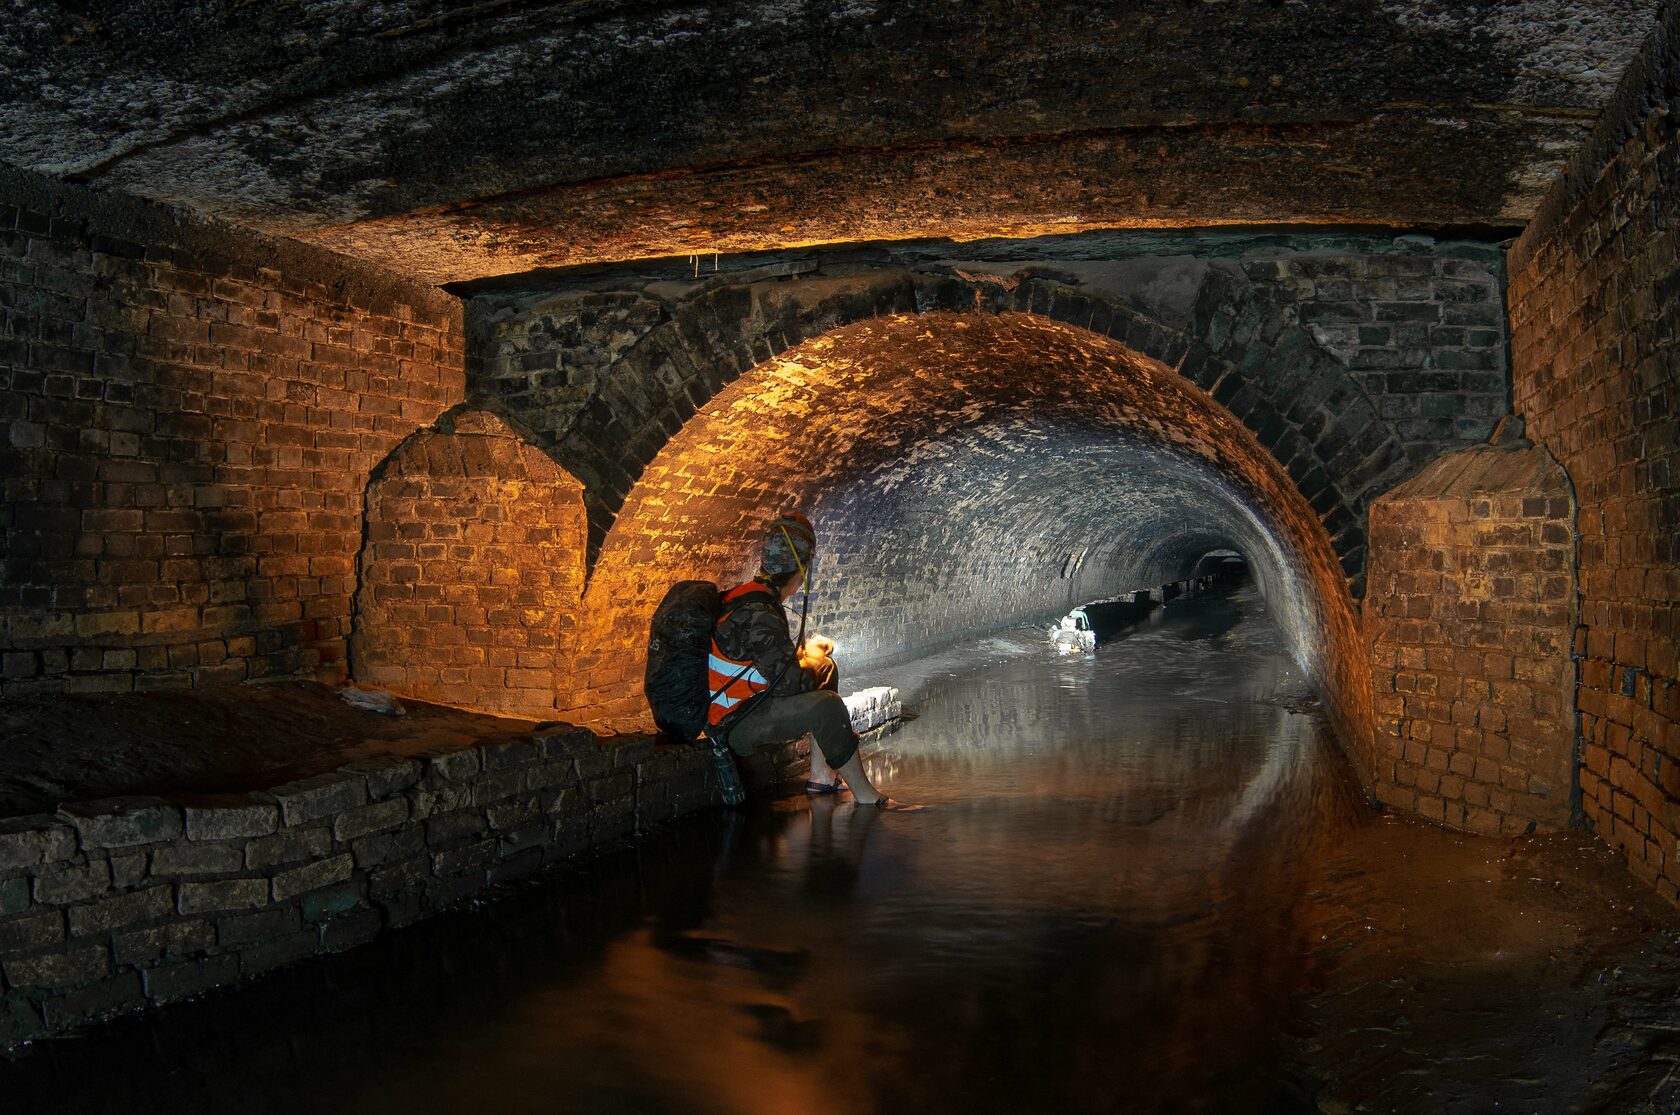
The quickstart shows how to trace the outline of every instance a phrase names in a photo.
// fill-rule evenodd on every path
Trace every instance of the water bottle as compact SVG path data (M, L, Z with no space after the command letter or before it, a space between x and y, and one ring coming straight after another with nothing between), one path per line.
M713 738L711 742L711 755L716 778L724 805L734 808L742 805L746 798L745 790L740 778L734 754L727 744L720 739Z

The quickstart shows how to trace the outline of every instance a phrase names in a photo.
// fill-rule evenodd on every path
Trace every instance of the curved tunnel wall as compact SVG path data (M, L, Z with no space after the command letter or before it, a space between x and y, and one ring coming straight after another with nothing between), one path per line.
M562 698L562 716L619 727L640 726L646 715L639 690L646 621L667 585L683 577L735 582L752 575L763 525L784 505L810 508L824 542L816 570L813 622L840 639L848 667L896 660L977 632L1054 612L1077 599L1161 582L1212 548L1233 547L1247 554L1302 663L1328 695L1343 740L1362 758L1369 731L1368 680L1343 571L1320 518L1254 436L1203 391L1169 369L1103 336L1031 315L932 312L855 322L791 349L731 383L663 448L630 494L603 546L586 593L574 677ZM1076 585L1062 575L1071 552L1087 551Z

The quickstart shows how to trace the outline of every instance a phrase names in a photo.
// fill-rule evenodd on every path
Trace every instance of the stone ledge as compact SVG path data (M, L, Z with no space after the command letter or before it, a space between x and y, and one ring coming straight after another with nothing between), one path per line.
M424 756L369 759L271 790L198 799L181 806L156 797L113 798L63 806L61 812L0 820L0 1049L118 1014L184 999L315 955L341 951L441 910L499 882L718 802L709 755L701 748L656 747L648 736L599 737L585 729L561 727L486 745L466 744ZM744 780L759 793L798 783L809 755L797 742L763 751L742 763ZM881 687L849 702L867 743L891 730L900 709L896 691Z

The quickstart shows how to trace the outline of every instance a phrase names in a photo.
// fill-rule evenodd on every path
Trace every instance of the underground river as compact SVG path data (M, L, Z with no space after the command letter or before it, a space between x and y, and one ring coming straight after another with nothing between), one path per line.
M858 682L898 684L917 715L872 756L872 775L895 796L934 805L927 814L883 815L804 795L732 815L715 810L357 951L273 975L241 990L32 1047L0 1066L0 1110L132 1111L577 1112L1644 1111L1671 1110L1680 1040L1678 921L1584 834L1502 840L1463 836L1376 814L1364 804L1258 594L1244 586L1179 600L1087 654L1058 655L1039 628L1009 632Z

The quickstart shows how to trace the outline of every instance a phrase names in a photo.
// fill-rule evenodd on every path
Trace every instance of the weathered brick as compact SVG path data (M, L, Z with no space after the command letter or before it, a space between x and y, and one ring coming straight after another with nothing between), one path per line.
M0 819L0 870L63 861L76 853L76 831L59 819L46 815L31 815Z
M318 923L351 911L361 903L360 889L354 881L341 883L310 892L302 896L299 903L301 915L305 922Z
M300 912L294 905L282 908L269 909L254 913L224 914L216 919L217 943L224 947L233 947L258 941L282 937L295 933L301 927Z
M59 814L74 827L84 848L95 849L121 848L175 839L183 833L181 809L158 798L136 797L120 797L62 806Z
M341 842L348 842L366 834L396 827L409 820L409 803L404 797L376 802L360 809L341 814L334 823L334 837Z
M296 896L349 878L355 869L352 855L345 853L275 874L272 883L274 902L284 902Z
M6 957L0 964L11 986L50 988L67 987L85 984L104 976L109 971L111 956L107 945L98 944L30 955Z
M58 909L0 920L0 952L8 953L52 946L62 941L65 936L66 915Z
M463 811L431 818L425 823L426 843L434 848L444 846L465 839L482 835L486 831L487 823L483 814L476 811Z
M208 805L189 805L184 808L186 833L189 839L195 841L217 841L266 836L275 832L278 825L278 808L273 802L237 799Z
M367 803L367 787L365 777L355 772L333 772L273 788L268 794L278 805L282 823L288 827L295 827L359 807Z
M461 748L450 750L430 756L427 760L427 769L430 776L446 781L463 781L471 779L476 776L480 769L480 760L476 749Z
M113 957L118 965L145 964L166 957L181 957L203 952L216 943L215 927L205 919L175 920L167 924L144 928L123 930L116 933L112 943Z
M151 873L155 876L191 876L235 873L242 869L245 863L245 846L239 843L188 842L162 846L156 849L151 855Z
M161 885L109 898L88 905L72 907L68 912L71 936L84 936L157 919L172 914L176 906L173 886Z
M327 827L317 827L293 830L249 841L245 847L245 864L247 869L260 870L282 864L318 859L326 855L332 847L332 835Z
M29 879L20 876L13 878L0 880L0 917L8 917L25 911L30 906L30 894Z
M260 879L238 879L209 882L186 882L179 885L178 909L181 914L186 915L226 910L259 909L269 904L270 880Z
M95 859L83 864L66 864L44 869L36 876L33 889L35 902L51 905L63 905L84 900L105 893L111 885L110 865L105 859Z
M366 836L352 842L352 850L356 865L360 869L372 868L417 854L425 848L425 833L419 825L411 825L393 832Z
M376 801L399 793L416 784L422 775L424 767L418 760L399 757L385 757L363 760L350 764L343 769L361 774L365 778L370 798Z

